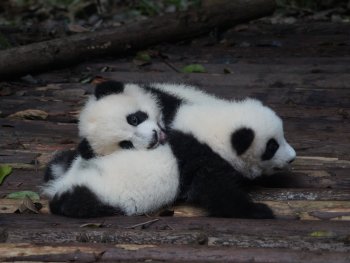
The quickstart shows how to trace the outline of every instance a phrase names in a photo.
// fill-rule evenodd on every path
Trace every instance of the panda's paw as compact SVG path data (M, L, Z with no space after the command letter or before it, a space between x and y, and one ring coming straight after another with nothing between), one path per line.
M267 205L260 203L254 203L251 209L251 218L258 219L274 219L275 217L273 212Z

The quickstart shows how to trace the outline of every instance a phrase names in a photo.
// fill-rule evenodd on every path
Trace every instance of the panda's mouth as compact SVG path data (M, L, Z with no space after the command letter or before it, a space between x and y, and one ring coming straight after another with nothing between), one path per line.
M155 129L153 132L153 137L151 142L149 146L148 145L148 149L153 149L157 147L161 144L164 145L167 139L167 137L166 135L161 129L158 133Z

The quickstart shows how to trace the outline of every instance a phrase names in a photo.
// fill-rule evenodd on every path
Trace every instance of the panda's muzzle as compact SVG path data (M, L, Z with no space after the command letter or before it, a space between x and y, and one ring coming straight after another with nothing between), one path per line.
M165 133L160 129L157 133L157 130L153 130L153 137L151 142L148 148L148 149L152 149L155 148L160 144L165 144L167 137Z

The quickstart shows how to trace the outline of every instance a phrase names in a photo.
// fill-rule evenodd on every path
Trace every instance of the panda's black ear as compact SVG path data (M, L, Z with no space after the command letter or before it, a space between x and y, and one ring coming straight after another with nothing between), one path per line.
M252 129L248 128L241 128L232 133L231 138L231 142L232 146L235 150L237 153L237 155L241 155L242 154L249 148L252 143L254 139L254 132Z
M95 94L96 99L100 99L100 98L111 94L115 94L122 93L124 90L124 83L115 81L107 81L101 83L96 86L94 96Z

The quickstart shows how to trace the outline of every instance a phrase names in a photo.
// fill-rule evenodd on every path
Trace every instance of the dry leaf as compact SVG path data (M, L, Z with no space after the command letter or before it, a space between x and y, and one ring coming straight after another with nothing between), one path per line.
M83 224L78 227L85 228L100 228L104 227L104 224L102 223L85 223L87 224Z
M49 114L46 112L41 110L31 109L26 109L28 110L19 111L15 113L8 116L9 119L28 119L32 120L37 119L45 120L48 116Z
M21 214L24 213L33 213L38 214L39 212L36 206L31 199L27 196L23 199L23 201L16 211L17 212Z

